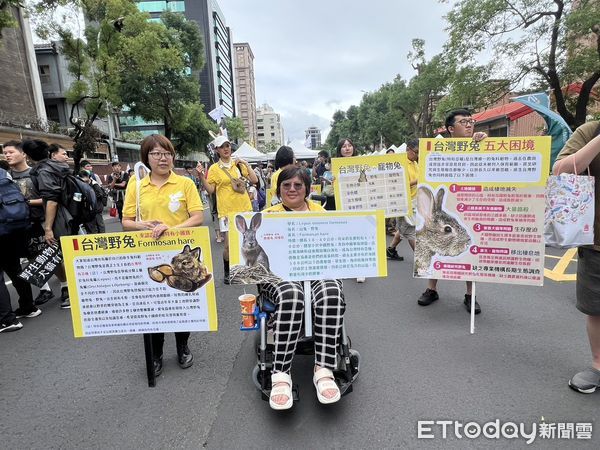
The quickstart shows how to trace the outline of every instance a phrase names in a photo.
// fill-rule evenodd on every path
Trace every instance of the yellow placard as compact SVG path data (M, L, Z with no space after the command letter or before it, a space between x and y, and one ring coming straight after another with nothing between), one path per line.
M542 285L544 274L544 226L545 188L549 171L551 137L520 137L487 138L477 142L471 139L419 139L420 170L416 201L417 210L414 276L423 278L489 282L511 284Z
M516 187L546 186L550 168L551 136L533 136L531 137L514 137L486 138L480 141L462 138L453 138L419 139L419 183L425 183L436 188L439 184L477 184L485 187L510 185Z
M387 276L385 221L383 210L354 212L298 212L242 213L229 216L229 226L230 263L233 283L253 283L264 282L250 277L245 281L236 278L236 266L240 270L256 266L263 265L259 272L268 277L278 277L282 280L295 281L338 278L379 277Z
M153 239L150 231L112 233L61 237L61 244L65 265L71 304L71 313L75 337L179 331L217 331L217 313L215 297L213 268L210 241L210 233L207 227L168 229L159 240Z
M354 211L380 209L384 211L385 217L396 217L412 215L410 188L410 182L408 172L408 161L406 153L372 156L363 156L332 159L332 172L335 180L333 184L337 210Z

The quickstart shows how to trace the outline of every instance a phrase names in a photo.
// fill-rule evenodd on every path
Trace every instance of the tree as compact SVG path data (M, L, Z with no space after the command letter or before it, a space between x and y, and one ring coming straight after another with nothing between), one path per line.
M161 38L165 33L165 27L148 21L149 15L138 10L134 2L127 0L78 0L71 3L81 7L86 23L84 32L85 38L77 35L71 21L65 20L62 14L56 19L52 14L52 10L60 1L49 0L47 9L39 8L37 17L39 34L43 37L57 37L61 43L61 50L69 61L68 68L75 80L67 90L67 101L72 105L69 120L75 128L74 160L76 170L84 153L94 153L96 146L93 131L94 121L100 117L105 117L112 108L118 108L122 106L121 85L124 74L134 69L139 76L144 76L156 70L156 65L175 63L177 55L161 46ZM43 0L37 5L43 5Z
M197 151L205 149L209 142L213 140L209 133L209 129L217 134L219 126L205 114L203 105L198 102L192 102L178 106L174 122L173 129L174 136L173 141L178 154L183 155L192 151Z
M242 119L238 117L226 117L224 120L224 126L227 130L228 137L237 143L241 140L242 142L248 138L248 134L246 133Z
M139 73L133 68L125 73L121 87L121 93L124 104L128 106L131 115L139 116L148 121L159 121L164 124L165 136L170 139L173 137L177 117L186 115L185 109L189 108L191 104L199 103L199 86L198 79L194 75L203 65L203 43L197 23L187 20L182 14L166 12L161 15L164 31L161 36L161 46L173 54L173 58L161 64L157 60L155 70L145 75ZM197 131L201 135L208 132L206 128ZM205 113L200 108L201 114Z
M492 69L497 78L507 79L512 87L523 81L550 88L555 99L557 111L571 127L575 128L585 122L594 89L600 77L600 3L596 0L517 0L509 1L487 0L461 0L456 3L447 17L450 35L446 47L449 55L462 64L474 63L484 50L492 50ZM562 90L576 82L576 94L570 99Z

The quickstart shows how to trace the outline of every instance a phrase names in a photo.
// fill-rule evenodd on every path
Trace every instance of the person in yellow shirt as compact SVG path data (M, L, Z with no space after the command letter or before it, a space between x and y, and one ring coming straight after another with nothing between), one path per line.
M415 250L416 232L414 221L405 217L399 217L396 221L396 230L392 241L386 252L388 259L403 261L402 257L398 255L396 248L404 237L408 242L413 251ZM418 139L412 139L407 142L406 150L408 162L407 170L407 174L409 178L411 202L415 199L418 181L418 161L419 143Z
M237 179L244 177L254 184L258 183L258 178L248 163L244 160L231 157L231 143L225 136L218 136L213 142L220 159L218 163L211 165L205 177L204 168L200 163L196 168L201 182L209 195L216 193L219 226L224 242L223 258L224 270L224 283L229 285L229 243L228 239L229 223L229 215L241 212L252 211L252 206L248 192L239 193L233 189L232 178Z
M271 175L271 186L269 190L269 195L266 197L270 200L269 207L281 201L276 191L277 189L277 181L280 174L283 169L292 165L296 162L293 150L287 146L281 146L277 151L275 157L275 167L277 170Z
M139 205L137 199L138 182L128 183L125 195L122 226L125 231L151 230L154 239L159 239L168 228L179 228L201 226L203 219L202 204L197 190L192 180L173 173L175 153L173 146L166 137L157 134L146 137L141 144L141 160L150 169L150 173L139 181ZM193 365L193 356L188 346L189 332L175 332L179 366L184 369ZM164 333L152 334L154 370L156 376L161 375L164 338Z
M304 291L302 282L283 281L277 284L269 283L260 284L261 295L265 295L277 307L272 317L275 346L273 361L272 384L269 403L272 409L279 410L290 409L293 403L292 390L292 382L290 374L293 357L303 322L304 310ZM311 291L313 295L315 350L315 361L313 379L319 401L324 404L336 403L341 397L339 388L335 382L332 370L336 370L336 352L344 319L345 305L341 281L332 279L311 281ZM320 205L309 200L311 181L306 169L292 165L282 170L277 180L276 191L282 202L264 210L264 213L288 211L306 212L311 211L325 211Z

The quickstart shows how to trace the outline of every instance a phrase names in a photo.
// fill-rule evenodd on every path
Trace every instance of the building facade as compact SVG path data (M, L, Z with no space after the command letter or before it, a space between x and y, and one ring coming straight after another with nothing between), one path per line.
M45 125L47 119L43 99L30 26L24 10L20 8L11 8L12 13L18 24L16 28L3 28L0 45L0 95L2 100L0 104L0 123L29 126L34 123Z
M256 147L258 139L257 135L255 86L254 65L254 55L248 43L233 43L235 58L235 71L236 88L238 104L238 112L237 116L241 118L250 143Z
M321 130L317 127L309 127L305 132L305 137L307 141L310 139L310 148L312 149L316 149L321 147Z
M199 26L204 44L204 54L205 64L198 74L200 86L200 101L204 104L206 113L223 104L225 116L236 117L236 101L234 83L231 31L226 22L218 4L215 0L179 0L175 1L161 0L137 0L138 9L149 13L153 20L159 20L160 15L166 10L183 13L187 19L195 21Z
M275 112L268 104L264 104L258 108L256 113L257 129L257 143L256 148L260 150L266 150L270 151L277 150L278 147L284 144L284 131L281 120L280 114Z

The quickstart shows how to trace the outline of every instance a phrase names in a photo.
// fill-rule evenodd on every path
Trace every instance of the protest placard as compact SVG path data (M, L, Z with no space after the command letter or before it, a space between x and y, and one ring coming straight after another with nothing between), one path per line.
M44 243L40 245L41 250L35 257L23 270L18 276L24 280L40 288L50 279L59 266L62 261L62 255L58 241L51 245Z
M229 233L231 274L231 283L252 284L264 282L294 281L367 277L379 277L387 275L387 262L385 252L385 236L383 211L346 212L320 212L242 213L230 216L230 229Z
M526 137L487 138L479 142L468 139L420 139L420 171L417 195L417 226L414 273L416 277L533 285L542 285L544 274L544 200L546 183L549 172L550 137Z
M333 183L337 210L352 211L382 209L386 217L398 217L412 214L407 167L408 162L406 154L387 154L389 155L332 158L332 171L336 181Z
M75 337L186 331L217 331L217 315L209 231L206 227L169 229L157 240L153 239L150 231L112 233L62 237L61 242L64 258L70 297L72 318Z

